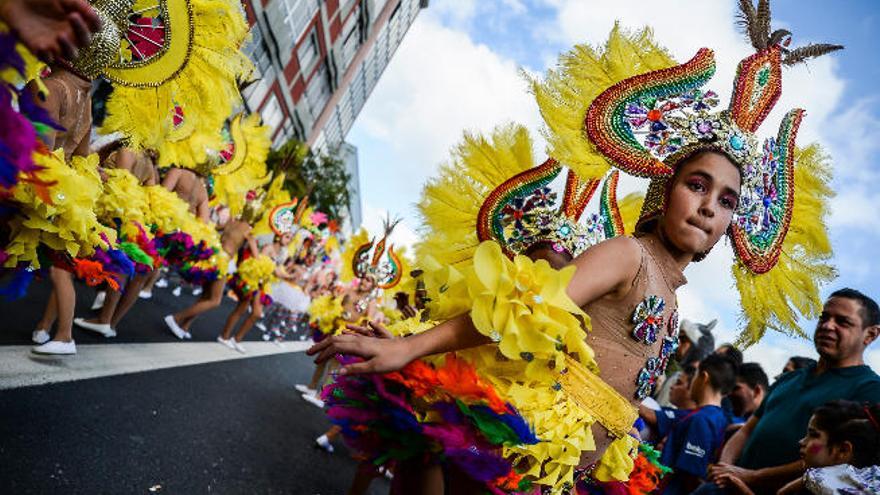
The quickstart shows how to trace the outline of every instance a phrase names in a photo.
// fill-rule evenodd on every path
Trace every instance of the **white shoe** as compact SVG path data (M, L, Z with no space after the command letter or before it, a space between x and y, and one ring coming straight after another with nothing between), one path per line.
M192 295L194 296L198 296L202 294L203 292L203 288L200 286L196 287L192 290Z
M315 442L318 447L328 452L329 453L333 453L335 449L331 443L326 435L322 435L316 439Z
M302 394L302 398L306 401L320 408L324 409L324 401L318 398L316 394Z
M170 331L179 339L184 339L186 332L180 328L175 320L173 315L167 315L164 319L165 322Z
M168 282L166 278L160 278L154 285L155 287L160 288L164 288L168 287Z
M306 385L301 384L297 384L294 388L303 394L309 394L313 395L317 393L317 391L316 390L311 388Z
M232 339L223 339L222 336L218 336L216 341L222 344L233 351L235 348L232 343Z
M172 293L175 297L179 297L181 294L182 288L179 286L174 289L173 289Z
M243 354L247 353L246 352L245 348L238 342L233 338L230 340L234 349L239 352Z
M92 304L90 310L97 310L102 308L104 304L106 296L106 291L99 291L96 295L95 299Z
M55 341L53 340L32 348L32 352L36 354L55 355L72 355L76 354L76 348L75 343L72 339L70 342Z
M115 337L117 334L115 330L111 328L111 324L104 324L92 323L87 321L83 318L74 318L74 324L81 328L95 332L100 334L107 338Z
M256 324L257 328L263 331L267 331L267 327L261 322L257 322Z
M192 339L192 335L189 331L185 331L184 329L184 339L186 340L190 340Z
M49 341L51 337L50 333L46 330L42 329L37 329L32 334L32 341L37 344L44 344Z
M139 292L139 298L147 300L152 298L152 294L151 291L143 291L143 290Z

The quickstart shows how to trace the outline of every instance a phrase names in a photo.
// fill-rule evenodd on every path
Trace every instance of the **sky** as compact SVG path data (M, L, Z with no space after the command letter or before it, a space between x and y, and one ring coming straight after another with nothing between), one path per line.
M616 21L630 30L651 26L658 41L682 63L704 46L715 49L718 71L709 86L727 101L737 62L754 51L734 26L735 0L667 0L661 3L638 0L434 0L421 12L390 63L346 140L358 147L365 226L378 233L382 218L388 213L405 218L392 240L405 245L417 241L418 220L414 208L425 180L433 175L465 130L487 133L498 125L512 121L529 127L538 153L543 153L540 116L522 73L541 75L556 64L557 56L578 44L601 44ZM823 298L838 287L854 287L876 298L880 297L880 266L874 260L880 240L880 192L872 186L880 182L880 87L875 83L880 73L875 34L880 27L880 3L873 0L774 0L773 27L793 31L793 47L813 42L830 42L846 45L846 50L784 70L783 96L758 133L761 138L773 135L786 109L805 108L808 112L798 137L799 145L819 141L833 157L835 192L828 223L839 279L822 288ZM717 319L716 344L734 340L739 328L739 300L730 271L732 253L723 239L705 261L687 267L688 284L678 292L681 317L702 322ZM773 334L745 351L745 359L760 362L771 377L777 374L791 355L817 356L810 340ZM880 371L880 343L875 343L865 356L868 363ZM816 321L804 320L801 326L811 337ZM622 193L640 183L622 183Z

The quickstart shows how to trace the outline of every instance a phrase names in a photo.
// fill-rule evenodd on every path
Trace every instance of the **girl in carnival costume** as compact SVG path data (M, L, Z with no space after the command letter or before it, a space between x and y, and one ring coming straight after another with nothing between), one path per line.
M793 144L804 111L793 110L783 118L778 137L759 146L754 134L781 94L781 67L827 52L827 47L787 50L788 32L769 33L769 18L766 25L748 27L768 35L755 45L757 52L740 63L729 108L716 112L717 94L702 88L716 69L712 52L703 48L686 64L677 65L643 32L629 37L614 29L603 53L581 46L562 58L562 68L533 86L548 129L549 155L571 167L586 182L602 176L610 166L651 180L634 237L616 237L590 247L558 272L545 259L534 262L525 256L504 257L510 237L487 221L482 244L474 252L472 267L448 265L435 272L449 307L430 316L446 321L408 339L379 339L358 335L336 335L310 349L320 363L339 353L363 357L363 361L347 363L339 374L397 371L419 357L474 347L476 367L496 385L507 382L499 391L530 423L541 443L503 446L502 452L521 480L471 476L496 491L516 491L528 480L555 494L570 489L577 478L607 482L629 478L636 440L627 435L636 416L635 406L650 393L675 347L678 329L675 290L686 282L682 270L691 262L700 261L725 233L732 239L736 256L733 269L742 304L745 327L739 342L747 345L758 341L765 327L798 334L797 316L812 317L819 311L818 284L834 276L826 262L831 252L823 222L829 175L826 157L814 146L799 151ZM421 493L439 493L436 482ZM527 213L513 208L514 219Z

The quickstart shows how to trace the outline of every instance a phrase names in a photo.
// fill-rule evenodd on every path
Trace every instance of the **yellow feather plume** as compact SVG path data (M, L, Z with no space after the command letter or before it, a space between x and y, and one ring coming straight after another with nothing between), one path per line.
M546 125L543 132L548 143L547 154L570 167L585 180L601 178L611 166L605 158L586 137L584 129L584 119L590 104L599 94L612 85L624 79L649 71L674 66L675 62L665 49L654 42L651 30L647 28L632 34L626 33L616 24L603 48L579 44L559 58L559 69L549 71L544 81L532 80L531 87Z
M237 82L250 74L254 67L241 50L248 34L248 25L236 0L188 0L192 22L189 27L192 37L190 47L171 45L165 59L172 59L189 49L187 60L174 75L159 85L143 84L128 80L128 69L108 69L105 74L114 84L114 89L107 101L107 115L101 130L102 135L120 131L128 138L128 146L137 149L154 149L159 151L159 165L193 168L207 159L206 148L218 149L221 143L219 132L224 122L240 99ZM185 118L183 126L175 129L173 118L176 105L181 109Z
M248 191L262 188L271 178L266 167L266 160L271 143L270 138L270 128L260 124L260 118L258 114L252 114L241 120L241 127L244 143L235 142L235 152L245 152L244 162L239 169L229 174L214 176L214 198L212 203L226 204L229 208L232 215L236 217L240 216L245 206L245 198ZM264 198L263 203L270 209L278 203L271 202Z
M829 186L832 173L829 158L818 145L814 144L796 151L794 207L790 226L777 265L766 274L756 275L737 260L732 269L741 298L743 329L738 339L738 345L748 346L758 342L768 328L790 335L806 336L798 323L798 317L815 318L821 312L822 302L819 296L819 285L834 280L837 271L828 262L832 254L825 221L828 212L827 203L833 193Z
M624 235L631 235L635 230L635 225L640 215L641 210L645 197L644 193L640 192L634 192L627 195L618 202L618 207L624 227Z
M286 175L282 173L273 178L267 190L264 200L264 204L273 206L292 201L290 193L283 188ZM268 234L273 234L269 221L269 216L264 214L253 228L252 235L256 236ZM295 243L291 242L290 248L293 249Z
M429 255L442 266L453 266L460 270L472 264L473 255L479 243L476 230L476 224L480 208L489 193L512 176L535 166L531 139L525 126L510 124L496 128L488 138L480 135L465 133L463 140L453 150L450 162L440 167L438 177L429 180L423 190L421 199L417 206L423 222L422 231L422 241L414 247L418 265Z

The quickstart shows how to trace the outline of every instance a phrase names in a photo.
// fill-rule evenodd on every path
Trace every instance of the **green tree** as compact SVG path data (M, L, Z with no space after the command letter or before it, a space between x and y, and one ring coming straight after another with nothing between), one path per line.
M287 175L283 186L292 196L300 198L308 194L310 204L317 210L325 213L331 218L340 219L342 215L350 213L350 193L348 187L351 176L346 171L344 163L336 156L324 153L320 154L313 153L305 144L292 138L276 150L271 150L267 159L267 168L276 175L281 172Z

